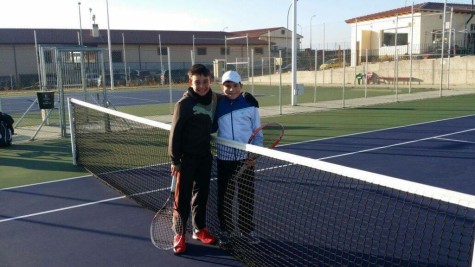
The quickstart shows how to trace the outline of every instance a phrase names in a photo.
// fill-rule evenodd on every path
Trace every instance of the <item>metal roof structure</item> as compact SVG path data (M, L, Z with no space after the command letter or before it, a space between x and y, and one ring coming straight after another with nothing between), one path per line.
M349 24L353 23L373 20L397 16L395 15L411 14L412 6L406 6L400 8L384 11L367 15L357 17L345 20L346 23ZM423 3L414 5L414 13L433 12L442 12L444 8L444 3L427 2ZM454 13L475 14L474 6L465 4L451 4L447 3L447 9L453 8Z

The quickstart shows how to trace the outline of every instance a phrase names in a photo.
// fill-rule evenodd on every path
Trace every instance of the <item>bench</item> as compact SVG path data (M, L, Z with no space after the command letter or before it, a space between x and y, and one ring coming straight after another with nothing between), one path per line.
M388 83L390 84L395 82L396 80L396 78L394 77L384 77L378 76L378 80L385 82L383 83ZM410 81L410 77L398 77L397 80L398 82L402 82L408 84ZM413 77L412 80L412 82L418 82L420 86L420 84L421 80Z

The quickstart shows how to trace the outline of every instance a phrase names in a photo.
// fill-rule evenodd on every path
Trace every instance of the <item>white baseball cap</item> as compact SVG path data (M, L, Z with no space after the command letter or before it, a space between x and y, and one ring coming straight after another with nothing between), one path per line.
M239 83L241 82L241 78L238 72L234 71L228 71L224 73L221 80L223 82L221 83L230 82Z

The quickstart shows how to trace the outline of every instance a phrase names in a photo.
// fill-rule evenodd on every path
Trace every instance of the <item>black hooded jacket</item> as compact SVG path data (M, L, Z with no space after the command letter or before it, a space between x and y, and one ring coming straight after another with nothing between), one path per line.
M187 157L198 158L210 156L211 152L210 144L212 123L215 111L216 103L216 94L210 89L205 96L201 96L195 93L191 87L184 93L182 98L175 104L169 143L168 153L174 165L180 165L182 157Z

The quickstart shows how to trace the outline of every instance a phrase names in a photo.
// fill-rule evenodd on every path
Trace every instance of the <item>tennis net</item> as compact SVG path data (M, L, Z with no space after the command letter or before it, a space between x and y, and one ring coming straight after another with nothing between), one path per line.
M227 219L229 243L222 247L248 266L459 266L471 266L473 261L475 222L475 196L469 195L367 172L265 148L213 138L213 155L219 149L225 153L258 156L254 168L254 179L247 177L248 171L239 177L233 176L227 187L228 191L236 191L235 194L227 194L223 201L227 204L223 216ZM74 159L97 177L144 206L157 211L167 198L170 180L170 164L167 154L169 125L141 118L72 99L68 102L70 106L71 134ZM217 210L217 164L214 160L207 216L208 228L215 234L221 233ZM254 235L252 240L241 235L243 230L252 228Z

